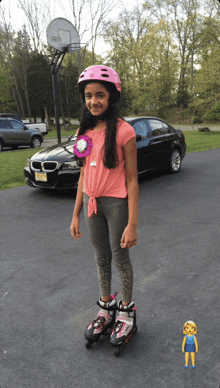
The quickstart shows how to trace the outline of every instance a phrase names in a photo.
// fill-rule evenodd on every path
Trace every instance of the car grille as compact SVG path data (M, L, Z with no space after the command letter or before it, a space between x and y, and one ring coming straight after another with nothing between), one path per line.
M56 168L58 164L57 162L43 162L43 170L46 171L54 171Z
M38 171L42 170L41 169L41 162L32 162L31 165L32 169Z
M35 161L31 162L31 167L33 171L43 171L50 172L55 171L58 165L58 162L44 162Z

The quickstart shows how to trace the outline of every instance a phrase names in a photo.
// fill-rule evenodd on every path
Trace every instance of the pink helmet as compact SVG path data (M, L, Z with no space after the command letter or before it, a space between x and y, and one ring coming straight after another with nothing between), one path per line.
M81 86L89 81L104 81L106 82L113 83L120 94L121 90L121 82L119 77L117 73L111 68L106 66L100 65L94 65L85 69L80 75L78 82L79 89L79 91Z

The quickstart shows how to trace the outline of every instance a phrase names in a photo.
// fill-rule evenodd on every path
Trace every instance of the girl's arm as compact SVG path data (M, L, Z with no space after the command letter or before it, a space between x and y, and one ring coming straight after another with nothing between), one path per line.
M73 216L78 216L79 218L83 205L83 191L84 173L84 167L81 167L80 176L78 184L77 194L76 199Z
M184 337L182 345L182 351L184 354L185 350L186 337Z
M128 192L128 203L129 217L128 224L122 236L121 243L121 248L129 248L137 243L137 225L138 207L139 191L137 173L137 155L136 138L133 138L127 142L123 149L125 165L125 175Z
M198 344L196 336L195 338L194 336L195 348L196 353L198 353Z
M128 225L133 226L137 226L138 205L139 193L138 181L137 172L137 153L136 138L132 138L124 147L123 151L124 153L125 167L125 176L128 192L128 200L129 216L129 220Z
M80 214L83 206L83 192L84 172L84 167L82 167L80 172L80 176L79 180L78 185L76 200L74 209L73 216L70 228L71 233L73 238L74 238L77 240L83 235L80 231L79 233Z

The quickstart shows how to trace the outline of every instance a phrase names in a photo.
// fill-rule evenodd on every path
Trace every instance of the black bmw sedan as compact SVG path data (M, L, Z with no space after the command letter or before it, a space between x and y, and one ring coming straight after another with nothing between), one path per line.
M172 173L176 173L180 171L182 161L185 155L186 149L185 139L182 131L174 129L171 125L160 119L152 117L137 117L124 119L135 128L137 145L137 163L138 175L156 170L161 170L168 171ZM80 171L80 169L77 165L73 151L73 146L76 142L77 136L70 136L68 141L42 150L31 157L28 161L24 171L26 183L30 186L37 188L68 189L77 188Z

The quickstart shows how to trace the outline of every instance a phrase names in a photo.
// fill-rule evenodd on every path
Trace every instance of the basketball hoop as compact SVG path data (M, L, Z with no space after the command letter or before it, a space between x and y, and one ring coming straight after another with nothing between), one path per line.
M74 48L76 47L78 51L80 44L80 40L79 35L72 23L66 19L62 18L54 18L49 24L47 28L47 41L50 46L61 52L68 52L69 47L73 47L71 51L69 52L74 52Z
M57 132L58 143L61 143L60 129L59 118L58 101L57 86L57 73L60 67L66 53L73 53L77 51L81 50L81 47L79 35L74 26L67 19L61 18L54 18L49 24L47 28L47 41L50 46L56 50L51 63L51 71L53 83L53 87L54 101Z
M67 52L69 53L73 53L77 51L80 51L82 49L81 44L82 43L71 43L67 45Z

